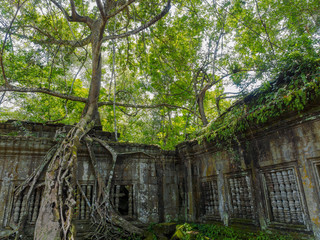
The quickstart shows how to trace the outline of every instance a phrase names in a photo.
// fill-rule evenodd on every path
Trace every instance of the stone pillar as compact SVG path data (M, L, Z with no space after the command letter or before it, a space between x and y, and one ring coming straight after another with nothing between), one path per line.
M10 178L7 174L2 180L0 195L0 227L3 227L7 225L8 221L8 214L10 203L10 193L12 184L11 177Z
M227 226L229 225L229 217L228 206L227 191L226 184L224 180L223 169L223 163L216 163L217 175L218 194L219 202L219 211L221 219L226 227Z
M302 164L300 171L302 181L303 189L305 193L307 206L308 206L308 212L310 219L307 219L314 234L315 238L315 239L320 240L320 198L318 194L319 191L320 193L320 184L319 185L319 188L317 193L316 187L317 187L316 183L316 179L312 176L316 174L312 173L316 171L315 166L312 162L307 162L307 165L305 161ZM319 178L318 181L320 183L320 180ZM317 177L319 176L314 176Z
M186 220L189 221L195 221L196 215L196 210L194 198L193 185L192 166L192 161L191 157L188 156L186 160L186 166L187 174L186 178L187 184L187 192L186 190L187 196L187 213Z
M144 223L157 222L159 221L158 206L158 188L155 167L155 161L150 159L140 159L140 161L137 165L138 171L137 169L138 175L138 184L137 188L138 192L137 210L138 220Z
M266 219L267 219L263 204L264 203L263 198L262 196L263 192L261 188L262 185L260 176L259 172L256 167L252 166L251 172L252 174L252 190L253 194L252 195L254 200L254 204L256 212L257 223L258 223L261 229L261 230L265 230L267 228L267 224Z

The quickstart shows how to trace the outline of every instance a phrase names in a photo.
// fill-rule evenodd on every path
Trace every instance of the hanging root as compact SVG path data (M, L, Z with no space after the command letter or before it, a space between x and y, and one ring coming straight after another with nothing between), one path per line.
M91 166L98 183L98 194L92 205L90 205L89 201L86 201L88 206L91 210L91 214L95 217L90 218L95 229L90 234L90 239L114 239L127 238L132 235L141 235L143 232L143 230L135 226L131 223L125 219L116 211L115 211L111 202L110 195L116 162L119 155L112 147L103 140L96 138L92 138L88 136L85 138L87 147L89 153ZM102 175L97 167L96 159L95 158L94 153L91 147L93 140L96 141L109 151L112 156L112 164L111 169L109 173L107 184L103 180ZM85 200L86 199L84 194L81 190L80 192ZM135 154L138 152L127 153L130 154Z

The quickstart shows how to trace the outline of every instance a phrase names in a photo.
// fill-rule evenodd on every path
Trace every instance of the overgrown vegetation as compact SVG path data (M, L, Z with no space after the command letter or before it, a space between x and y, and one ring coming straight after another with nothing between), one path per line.
M305 107L319 99L320 93L320 59L315 57L305 56L298 52L294 52L288 58L284 59L286 66L279 75L273 82L267 82L261 87L237 102L220 117L210 123L207 128L195 134L200 142L205 137L208 141L212 140L229 142L237 136L240 137L248 133L248 131L263 126L266 122L277 121L282 116L289 113L298 114L303 111Z
M155 240L159 239L182 240L275 240L314 239L307 235L296 233L283 233L275 231L260 231L252 227L246 226L248 227L242 226L241 228L237 227L228 227L217 224L205 224L187 223L176 225L176 230L170 234L167 232L164 234L158 231L154 231L155 226L151 227L149 230L150 235L144 239L148 240L150 239Z
M194 136L204 139L230 141L236 136L289 112L300 112L319 96L319 84L320 0L291 0L278 2L267 0L221 0L215 1L185 0L98 0L94 1L62 0L14 0L0 5L0 102L1 120L12 119L51 123L58 122L73 125L69 132L62 136L54 151L47 155L37 170L18 188L15 198L27 193L27 204L40 175L45 172L45 188L35 232L35 239L71 239L75 237L72 220L75 202L77 155L82 140L86 140L89 150L91 141L100 141L87 134L96 125L103 126L104 130L114 131L116 140L119 132L122 137L119 141L133 141L150 144L155 143L166 149L172 149L178 143ZM104 235L108 235L108 229L116 224L129 232L141 233L141 229L137 229L115 212L109 198L113 170L110 171L108 181L100 179L92 152L91 160L100 191L95 207L95 222ZM106 143L101 143L113 157L112 168L116 165L117 153ZM22 234L26 216L23 217L15 231L17 239ZM259 90L247 95L259 82L265 84ZM24 134L29 135L22 126L17 126ZM231 108L231 99L238 100ZM233 93L225 90L232 85ZM198 134L191 135L198 130Z
M102 64L101 81L102 85L99 96L99 110L104 131L119 131L121 141L126 141L157 144L166 149L173 149L176 144L190 138L195 131L199 131L229 108L231 104L247 95L253 88L262 83L267 87L269 83L296 61L297 54L309 59L319 56L319 43L320 4L318 0L292 0L277 2L262 0L226 0L212 1L190 0L186 1L176 0L171 3L175 10L168 13L163 20L138 34L105 42L102 46ZM42 3L36 0L29 0L20 8L20 12L15 19L16 3L1 6L0 34L1 38L2 73L0 79L1 120L13 119L47 123L59 122L66 124L76 124L80 118L89 92L92 70L89 66L92 60L91 45L75 47L69 42L51 43L53 38L75 41L89 35L89 31L85 24L73 22L69 24L66 18L52 0ZM159 11L164 2L159 0L153 2L147 1L139 5L135 3L116 18L108 19L106 31L117 34L133 28L144 19L148 19ZM93 8L95 2L75 2L79 14L95 17L99 15L98 7ZM17 92L5 86L7 83L24 88L25 92ZM291 92L286 100L289 106L296 104L291 98L296 94ZM251 116L262 121L274 115L269 115ZM60 1L64 9L70 10L69 1ZM62 94L54 96L45 94L47 90ZM262 108L263 99L258 105Z

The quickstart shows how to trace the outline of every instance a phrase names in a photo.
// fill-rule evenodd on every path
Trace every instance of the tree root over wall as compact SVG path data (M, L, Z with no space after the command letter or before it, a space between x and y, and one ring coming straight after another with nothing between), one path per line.
M36 222L34 240L75 239L75 228L72 221L73 217L74 209L76 205L76 188L78 188L90 211L90 219L94 230L87 237L90 239L115 239L126 238L133 234L137 235L141 235L143 231L122 217L114 208L111 202L110 195L115 168L118 156L123 155L135 154L141 152L118 153L105 141L98 138L91 137L87 134L91 128L89 123L87 128L81 128L80 121L78 125L71 129L63 141L57 144L48 151L39 167L35 170L31 176L15 189L14 196L14 203L23 196L26 198L25 210L20 218L18 225L10 224L13 230L0 233L0 239L24 239L25 234L24 229L26 225L28 216L28 211L31 197L39 183L40 176L45 175L44 190L39 211L39 215ZM77 158L77 150L80 145L81 138L85 141L90 157L89 162L97 182L97 195L91 204L87 198L76 178ZM105 148L112 156L112 165L106 182L97 166L97 164L92 146L93 142L97 142Z

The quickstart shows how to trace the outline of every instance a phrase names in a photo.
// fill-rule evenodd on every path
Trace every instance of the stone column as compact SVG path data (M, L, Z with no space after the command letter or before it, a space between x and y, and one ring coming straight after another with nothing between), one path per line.
M264 185L262 185L261 178L258 169L254 166L253 165L251 170L252 176L252 189L254 202L254 206L256 211L257 224L258 223L261 229L261 230L265 230L267 228L267 224L266 219L267 219L263 204L264 202L262 197L263 191L264 190L260 188Z
M305 193L306 201L308 208L308 212L310 219L305 219L310 225L315 237L315 239L320 240L320 198L318 194L318 191L320 191L320 189L316 190L317 185L316 184L316 179L314 179L313 174L317 169L313 169L316 167L315 166L312 162L307 162L303 161L300 170L301 177L302 181L303 189ZM319 184L320 183L320 179L318 179Z
M8 221L8 214L10 203L10 193L12 184L11 177L7 174L2 180L0 195L0 227L3 227L7 225Z
M218 195L219 203L219 211L221 219L226 227L229 223L228 201L227 196L227 191L226 184L224 180L223 169L223 163L217 163L219 162L216 163L217 175Z
M185 220L190 221L195 221L196 215L196 210L194 198L193 185L192 166L192 160L190 156L189 155L186 159L186 163L187 177L186 175L187 187L186 191L187 197L187 219Z

